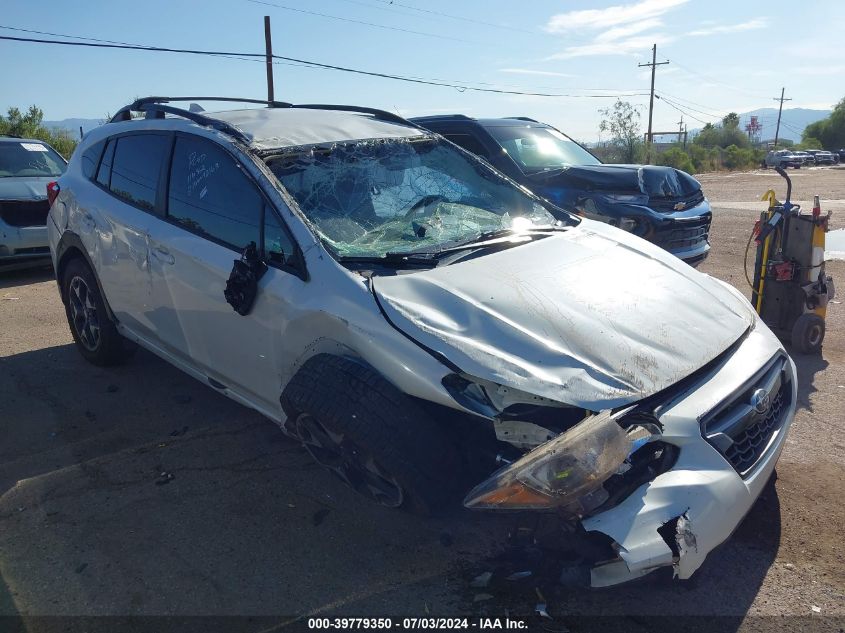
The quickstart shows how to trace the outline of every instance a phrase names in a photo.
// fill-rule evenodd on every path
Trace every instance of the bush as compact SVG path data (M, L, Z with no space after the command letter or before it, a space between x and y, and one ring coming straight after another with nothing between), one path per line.
M668 166L690 173L695 172L695 166L688 153L682 149L677 147L673 147L657 155L657 164Z

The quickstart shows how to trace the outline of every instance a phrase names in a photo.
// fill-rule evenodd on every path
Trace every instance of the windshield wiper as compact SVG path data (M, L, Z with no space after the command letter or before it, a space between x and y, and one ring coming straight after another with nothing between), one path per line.
M438 253L426 252L389 252L382 256L343 256L339 258L342 263L363 264L372 264L390 267L422 267L427 268L435 266Z

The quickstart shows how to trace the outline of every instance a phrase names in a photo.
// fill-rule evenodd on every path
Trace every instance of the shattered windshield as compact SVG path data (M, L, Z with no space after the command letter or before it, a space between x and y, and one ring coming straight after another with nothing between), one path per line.
M383 257L390 253L428 253L475 240L484 235L501 230L553 226L557 220L546 208L482 163L466 155L441 139L425 138L370 140L301 148L268 159L268 165L314 226L323 240L341 257Z

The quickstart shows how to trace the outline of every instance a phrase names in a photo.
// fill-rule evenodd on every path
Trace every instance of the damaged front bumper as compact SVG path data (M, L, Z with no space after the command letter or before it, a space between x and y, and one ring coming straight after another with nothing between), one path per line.
M662 440L679 448L678 458L673 467L637 489L619 504L603 512L582 520L584 529L603 533L612 539L619 558L597 564L591 572L591 584L596 587L614 585L640 577L660 567L673 566L676 578L688 579L703 563L708 553L728 539L755 502L774 470L794 415L797 395L794 364L784 352L768 328L759 324L734 354L690 391L659 411L658 418L664 429ZM748 469L741 468L742 461L729 450L722 452L702 435L701 424L710 411L725 411L725 416L733 416L749 392L757 396L757 382L770 377L773 363L780 363L783 379L780 400L770 400L770 407L778 406L777 419L748 456L756 458ZM764 368L749 380L748 367Z
M771 331L759 321L732 350L687 379L629 409L593 414L508 465L471 490L464 502L467 508L556 511L565 523L579 520L585 530L609 536L615 557L596 564L591 571L592 586L608 586L638 578L660 567L673 567L676 577L688 579L701 565L707 555L730 536L754 503L774 470L794 415L797 396L795 366ZM500 439L513 443L509 435Z

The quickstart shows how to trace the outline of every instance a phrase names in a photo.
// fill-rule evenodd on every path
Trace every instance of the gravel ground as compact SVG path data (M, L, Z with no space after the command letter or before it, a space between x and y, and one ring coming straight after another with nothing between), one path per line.
M731 539L712 555L691 582L674 582L660 576L627 586L601 591L559 585L540 573L548 559L524 559L536 573L529 579L476 589L468 581L484 570L522 564L503 560L502 537L519 525L515 519L471 514L425 521L365 504L307 459L303 451L258 415L231 402L142 350L125 366L107 370L87 365L73 347L54 280L44 270L0 274L0 615L265 615L293 614L428 615L532 613L540 588L551 613L577 631L590 628L576 615L621 615L627 630L648 630L641 616L673 614L734 616L728 628L755 630L765 622L796 631L829 615L845 616L845 559L837 526L843 525L845 374L845 312L839 302L829 307L827 336L821 357L795 357L799 371L799 410L773 483ZM766 188L785 189L772 170L739 174L707 174L699 177L714 208L713 251L701 269L748 291L742 270L743 251ZM806 203L818 192L834 211L832 228L845 228L845 170L818 168L793 172L796 199ZM845 262L829 262L828 270L845 290ZM772 620L745 616L813 616Z

